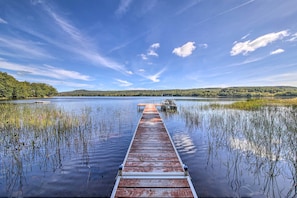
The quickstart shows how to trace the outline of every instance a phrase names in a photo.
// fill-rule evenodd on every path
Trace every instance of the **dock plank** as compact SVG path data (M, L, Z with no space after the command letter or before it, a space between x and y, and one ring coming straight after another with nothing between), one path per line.
M194 197L190 188L179 188L173 187L171 188L135 188L137 189L131 188L119 188L116 194L116 197L158 197L162 198L167 197L183 197L185 198L190 197Z
M111 197L197 197L196 192L191 182L188 172L184 170L183 165L160 115L154 104L139 104L138 107L144 107L143 112L125 158L122 169L119 172Z
M188 188L189 186L188 181L185 179L122 179L119 184L119 187L122 188L135 188L133 187L140 188L144 188L148 187L153 188L166 188L175 186L179 188Z

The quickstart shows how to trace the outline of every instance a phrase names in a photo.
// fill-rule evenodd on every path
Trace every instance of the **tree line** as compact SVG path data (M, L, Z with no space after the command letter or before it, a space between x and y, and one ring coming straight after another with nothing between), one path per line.
M247 87L239 87L217 88L207 88L185 89L152 90L129 90L107 91L76 90L67 92L58 92L55 88L47 84L43 83L39 83L19 82L15 78L11 76L6 73L0 72L0 99L21 99L33 97L48 97L57 95L62 96L180 96L203 97L243 97L247 98L258 97L271 97L284 96L297 97L297 87L283 86L269 86Z
M108 91L100 91L78 90L66 92L60 92L58 96L180 96L203 97L243 97L247 98L258 97L264 97L293 96L297 96L297 87L283 86L263 86L259 87L240 87L218 88L208 88L186 89L181 89L159 90L130 90Z
M3 72L0 72L0 99L23 99L27 98L34 97L40 98L53 96L58 94L57 90L53 87L47 84L43 83L37 83L21 82L15 79L14 77Z

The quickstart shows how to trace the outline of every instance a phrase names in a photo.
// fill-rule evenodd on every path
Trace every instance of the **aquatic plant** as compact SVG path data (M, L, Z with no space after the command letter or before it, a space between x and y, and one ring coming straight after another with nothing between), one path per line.
M65 109L54 104L24 104L0 103L0 110L0 181L5 187L8 197L27 196L22 194L22 189L25 182L30 182L30 177L26 176L37 168L47 173L61 171L65 161L77 156L81 155L82 166L89 167L89 151L92 145L101 141L105 141L110 138L123 136L130 127L130 136L133 131L132 128L135 127L134 116L131 115L135 109L124 105L120 107L100 106L93 108L87 105L71 109L73 110Z
M252 175L256 182L261 183L261 190L267 197L295 197L297 194L296 182L297 164L297 145L296 141L297 137L297 110L294 106L295 100L275 100L267 102L266 100L255 100L244 102L239 102L233 104L222 104L216 103L203 105L199 104L191 106L181 106L179 113L186 125L190 129L198 129L207 135L208 153L209 155L207 165L215 158L220 158L218 150L227 150L230 154L226 154L227 159L222 159L224 165L227 169L226 175L229 180L230 186L237 194L236 196L240 196L243 189L241 185L241 175L243 171L247 171ZM281 182L284 178L288 183L287 187L282 186Z
M231 104L227 104L223 105L224 107L229 108L244 110L258 110L263 107L266 106L290 106L297 107L297 98L285 99L278 99L273 98L269 99L251 99L244 101L238 101ZM214 106L216 105L212 105L212 107L220 107L220 105Z

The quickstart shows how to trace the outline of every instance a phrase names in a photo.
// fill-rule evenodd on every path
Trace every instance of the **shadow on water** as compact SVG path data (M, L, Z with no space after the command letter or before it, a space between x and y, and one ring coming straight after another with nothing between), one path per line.
M213 108L213 105L205 104L196 104L191 106L187 105L179 104L179 115L170 117L162 115L165 120L166 125L170 127L171 134L179 152L185 163L189 165L191 175L199 196L204 197L219 197L223 196L240 197L244 196L253 197L297 197L297 109L292 107L266 107L256 111L244 111L228 109L221 107ZM180 123L185 123L183 128Z

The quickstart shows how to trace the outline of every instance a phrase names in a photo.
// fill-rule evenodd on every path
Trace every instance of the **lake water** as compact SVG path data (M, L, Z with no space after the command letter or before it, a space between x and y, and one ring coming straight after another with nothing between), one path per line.
M251 112L218 108L214 108L208 105L214 103L218 104L233 102L228 100L192 98L174 98L179 110L175 113L160 113L167 128L184 163L188 165L193 184L199 197L297 197L297 179L296 175L297 167L297 110L292 108L273 107ZM23 197L109 197L113 188L118 167L123 161L132 137L141 114L137 108L137 103L160 103L166 97L57 97L44 100L51 102L47 104L34 104L34 100L26 100L12 101L20 105L27 105L24 103L31 103L32 107L47 105L51 108L57 108L75 115L87 115L89 118L81 118L79 127L72 131L64 131L53 134L50 129L45 133L27 130L25 134L16 135L16 131L6 131L2 128L0 134L0 197Z

